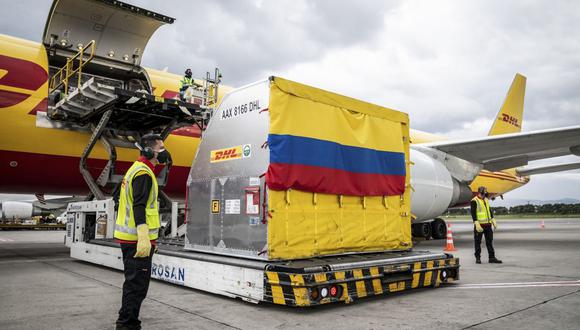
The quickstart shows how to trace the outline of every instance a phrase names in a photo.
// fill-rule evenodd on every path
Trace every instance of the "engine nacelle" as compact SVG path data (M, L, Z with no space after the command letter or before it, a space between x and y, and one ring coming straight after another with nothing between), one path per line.
M43 212L32 204L31 202L25 202L7 201L0 204L0 219L6 220L21 219L29 219L34 216L43 215Z
M453 178L450 172L440 160L433 157L420 151L411 149L410 158L414 164L411 167L411 184L413 188L411 195L411 212L416 217L413 222L419 222L437 217L444 213L449 207L468 202L471 198L471 191L468 185Z

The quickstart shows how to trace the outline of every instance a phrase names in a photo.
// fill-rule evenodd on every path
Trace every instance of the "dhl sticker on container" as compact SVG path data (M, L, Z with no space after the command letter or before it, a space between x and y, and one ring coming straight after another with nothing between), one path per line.
M211 151L210 160L211 163L219 162L237 159L251 157L251 145L247 144L246 145L242 145L226 148L214 150Z

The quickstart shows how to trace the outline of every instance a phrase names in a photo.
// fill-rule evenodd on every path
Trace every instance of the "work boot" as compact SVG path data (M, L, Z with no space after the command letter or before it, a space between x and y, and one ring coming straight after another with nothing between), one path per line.
M481 261L480 257L476 257L476 264L481 264Z
M489 261L489 263L495 263L499 264L503 263L502 260L498 259L494 257L495 258L490 258Z

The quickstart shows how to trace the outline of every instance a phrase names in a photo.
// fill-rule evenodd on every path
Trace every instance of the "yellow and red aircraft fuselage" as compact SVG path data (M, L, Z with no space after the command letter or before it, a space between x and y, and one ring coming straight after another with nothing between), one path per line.
M36 113L47 111L48 83L48 63L47 52L43 44L0 34L0 122L2 126L0 130L0 192L11 193L38 193L76 195L86 194L88 190L79 170L79 159L89 140L89 134L84 132L52 128L36 127ZM172 153L173 163L172 172L165 192L175 198L184 198L186 189L185 185L193 159L200 141L200 131L196 126L175 130L166 140L166 148ZM472 190L476 190L479 185L485 185L493 195L499 195L522 186L529 179L518 177L511 171L493 172L483 171L472 185ZM147 69L156 96L172 98L178 94L177 87L180 76L162 71ZM88 166L93 175L97 176L108 160L107 152L101 145L97 145L90 156ZM138 156L137 150L118 148L117 173L123 173ZM412 130L411 138L414 143L428 142L442 138L431 134Z
M88 190L79 170L79 158L88 143L89 134L85 132L40 127L36 127L36 113L47 111L48 83L48 61L46 49L42 44L0 34L0 121L2 125L0 132L0 192L16 193L86 194ZM185 184L194 155L200 140L200 132L196 125L179 129L173 132L166 141L166 148L171 151L174 164L168 184L165 190L170 196L183 198L185 191ZM154 88L154 95L172 99L178 94L177 85L180 76L162 71L147 69ZM94 176L98 175L108 159L107 151L98 143L88 161L88 168ZM138 156L138 152L132 149L118 148L117 173L123 173Z

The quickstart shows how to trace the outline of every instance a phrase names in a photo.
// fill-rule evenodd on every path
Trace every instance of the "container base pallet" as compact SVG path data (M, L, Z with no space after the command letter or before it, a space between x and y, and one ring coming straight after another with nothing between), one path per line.
M448 254L423 251L393 252L359 254L289 261L259 261L183 250L181 245L161 243L153 259L152 278L191 288L240 299L254 303L265 302L283 305L304 307L339 302L349 303L364 297L380 295L426 287L436 287L459 279L459 260ZM71 244L71 257L88 262L122 270L123 266L120 247L111 240L92 240L88 242L75 242Z

